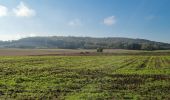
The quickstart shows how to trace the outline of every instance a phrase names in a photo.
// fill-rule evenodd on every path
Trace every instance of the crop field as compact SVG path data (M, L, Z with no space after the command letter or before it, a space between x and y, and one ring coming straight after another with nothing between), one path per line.
M13 48L9 49L10 48L6 49L0 49L0 56L88 56L105 55L109 55L107 56L114 55L151 55L149 56L155 55L153 56L158 55L156 56L165 55L170 55L170 50L158 50L152 51L136 50L132 50L116 49L104 49L103 53L98 53L97 54L96 49L21 49Z
M0 100L6 99L29 100L36 100L34 99L43 100L105 100L129 100L133 99L148 100L170 100L170 56L157 56L128 55L124 56L0 56Z

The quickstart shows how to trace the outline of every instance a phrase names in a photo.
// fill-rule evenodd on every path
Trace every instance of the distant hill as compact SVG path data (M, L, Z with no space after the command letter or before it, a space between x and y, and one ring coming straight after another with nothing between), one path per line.
M142 39L138 39L124 38L119 37L101 38L83 37L70 37L56 36L53 36L49 37L33 37L23 38L18 40L10 41L0 41L0 48L53 48L72 49L80 49L78 48L85 49L92 49L101 48L118 49L123 49L142 50L157 50L170 49L170 44L166 43L158 42Z

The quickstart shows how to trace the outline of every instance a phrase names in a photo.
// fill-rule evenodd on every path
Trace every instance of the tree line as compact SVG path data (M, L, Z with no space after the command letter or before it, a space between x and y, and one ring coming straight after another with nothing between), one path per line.
M139 50L157 50L170 49L170 44L166 43L151 41L143 39L139 39L123 38L117 37L105 38L101 38L83 37L74 37L70 36L68 37L56 36L53 36L49 37L32 37L24 38L19 40L11 41L4 41L6 42L0 41L0 48L52 48L71 49L95 49L99 48L110 49L122 49Z

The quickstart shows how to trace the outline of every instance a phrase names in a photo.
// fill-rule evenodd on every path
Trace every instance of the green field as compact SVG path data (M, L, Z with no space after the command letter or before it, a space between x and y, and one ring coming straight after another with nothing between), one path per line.
M132 100L130 99L151 100L170 100L170 56L139 56L135 55L133 56L127 55L125 56L40 56L25 56L19 57L15 56L11 57L3 56L0 57L0 99L12 99L31 100L38 99L47 100L51 99L64 100L120 100L125 99Z

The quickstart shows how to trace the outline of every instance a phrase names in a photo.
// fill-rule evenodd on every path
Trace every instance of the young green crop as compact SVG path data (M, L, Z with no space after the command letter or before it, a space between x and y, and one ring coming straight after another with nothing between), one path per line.
M51 100L55 99L64 100L101 100L106 99L111 100L116 99L141 99L145 100L150 99L150 100L161 99L170 99L170 56L56 56L24 56L22 57L0 57L0 99L44 99Z

